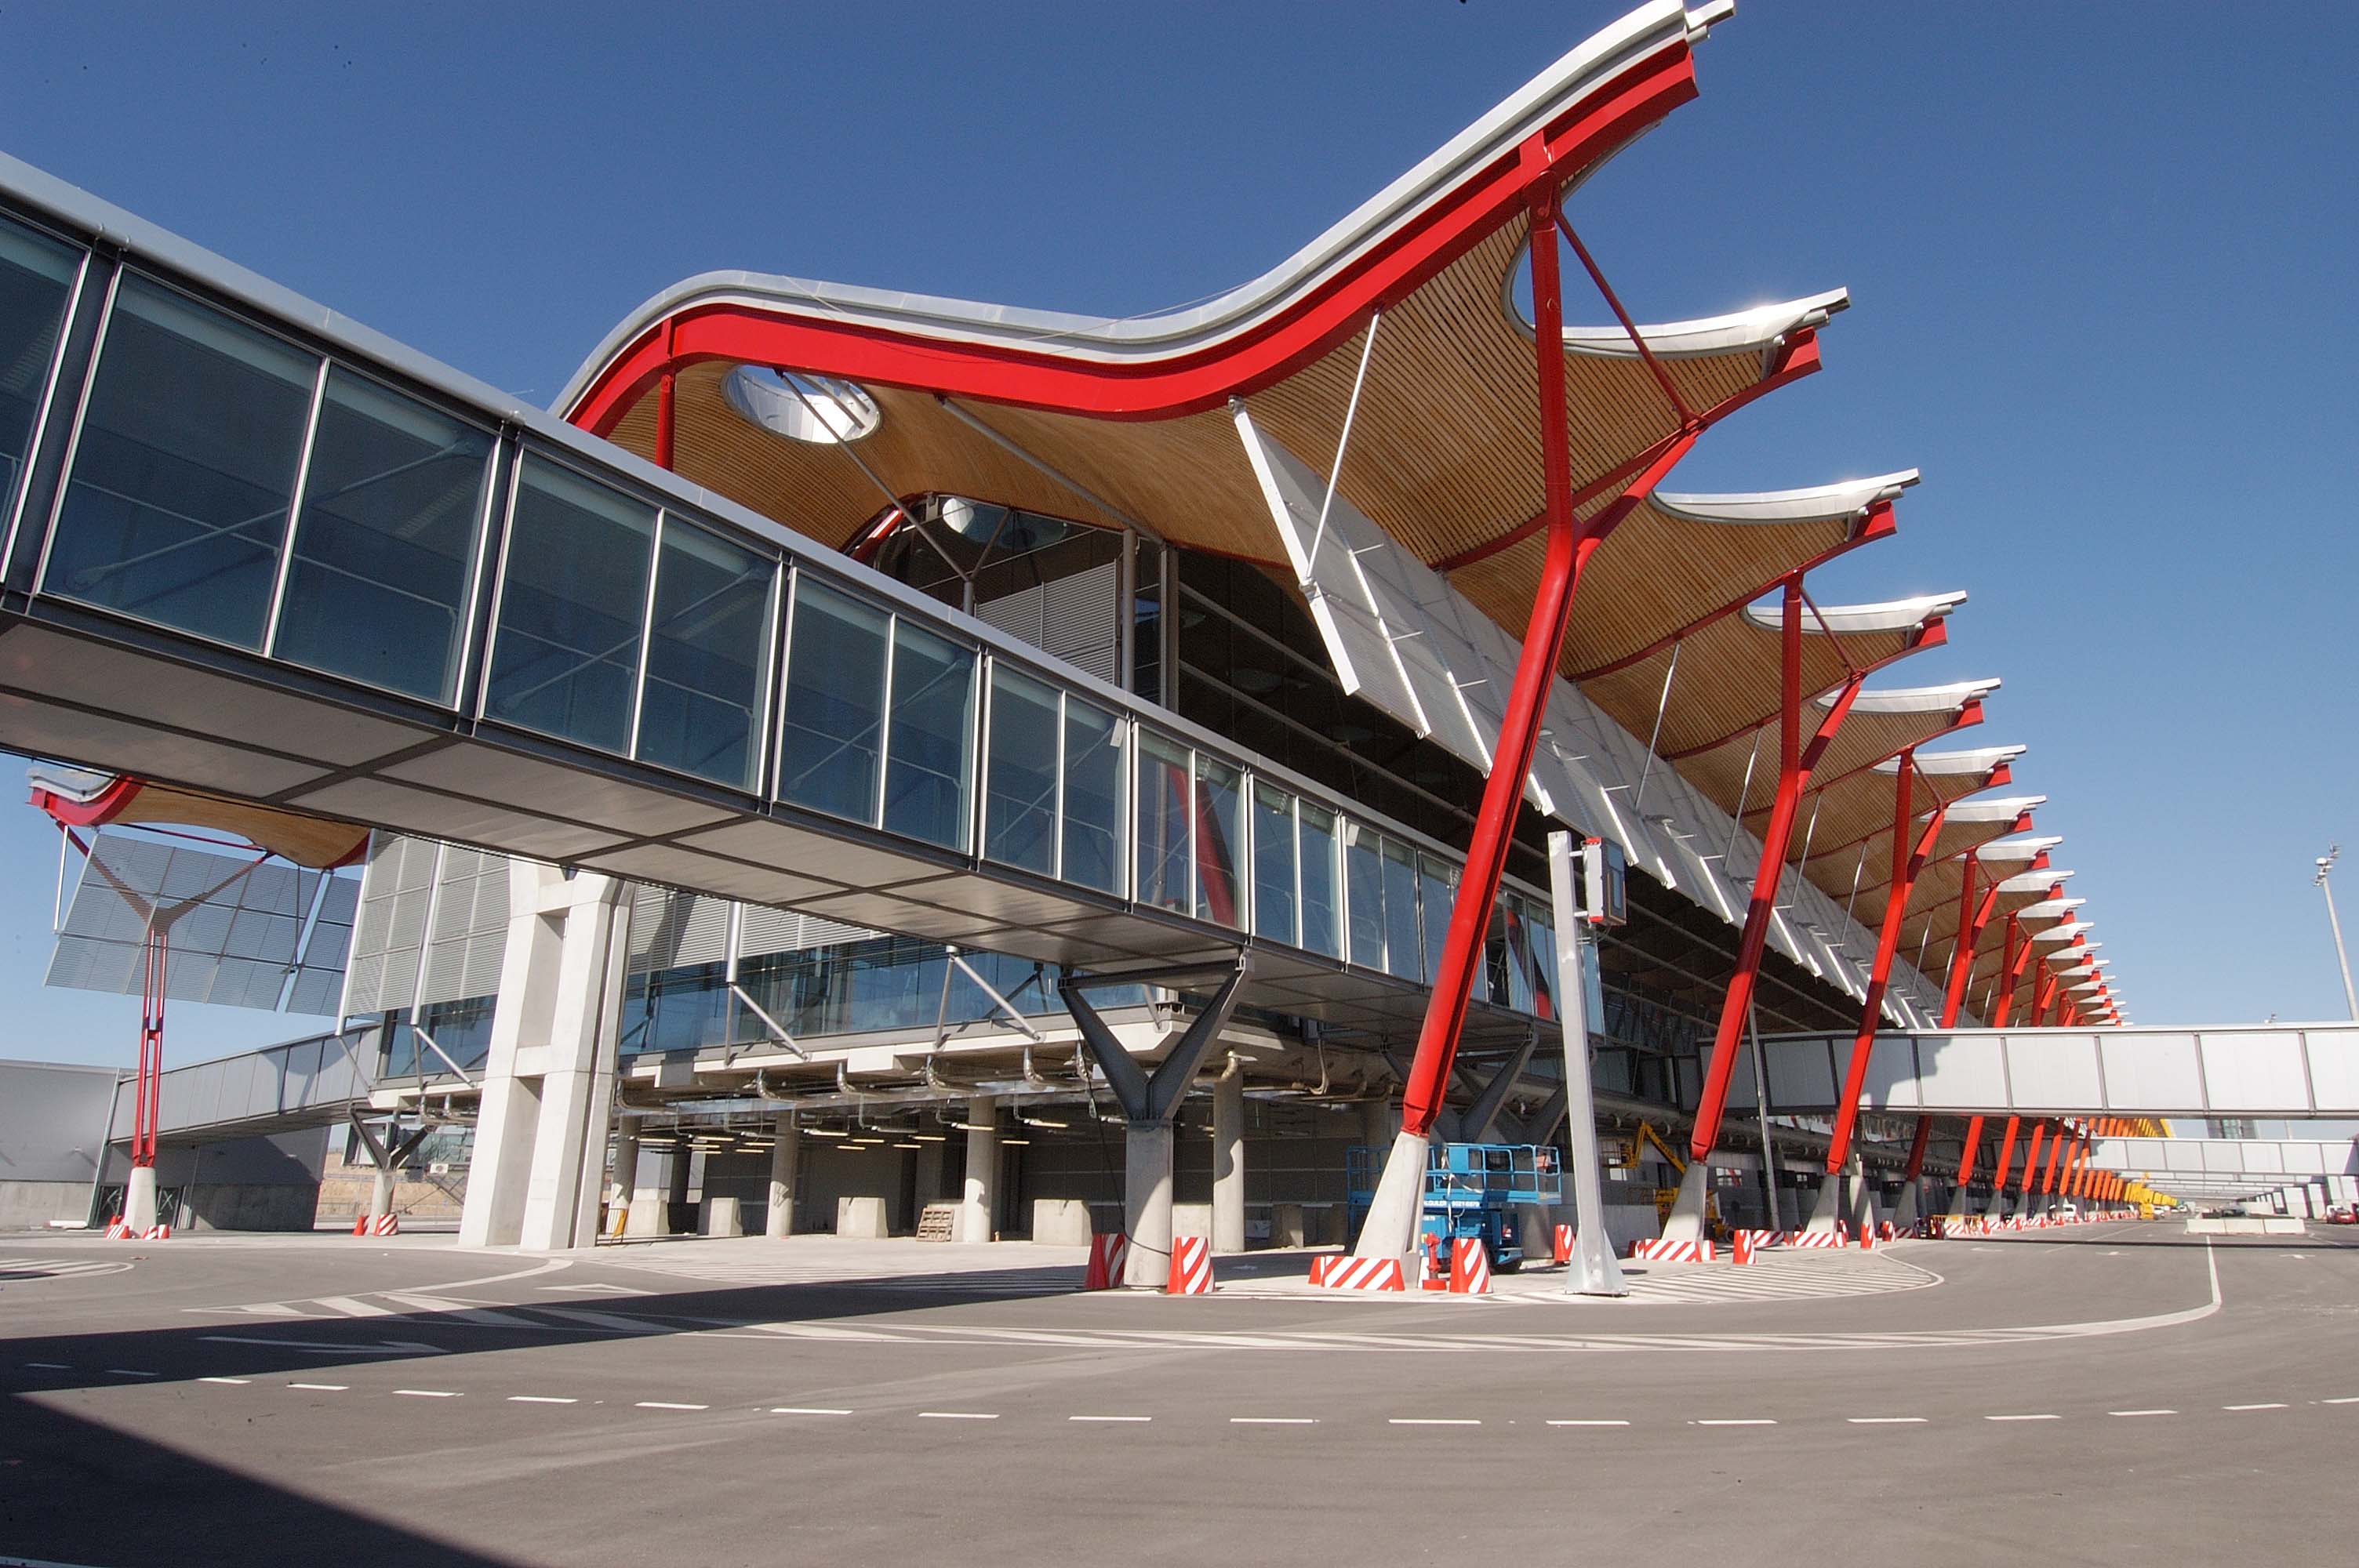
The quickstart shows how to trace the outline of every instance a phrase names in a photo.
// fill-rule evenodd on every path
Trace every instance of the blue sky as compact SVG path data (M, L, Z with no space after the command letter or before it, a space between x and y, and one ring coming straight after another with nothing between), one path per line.
M1979 741L2028 743L2017 784L2038 794L2140 1022L2340 1017L2343 1002L2310 862L2336 838L2359 846L2352 604L2359 319L2351 214L2359 211L2359 9L2093 4L1922 7L1752 0L1699 51L1701 94L1592 180L1573 207L1585 238L1641 319L1700 315L1845 284L1856 302L1823 336L1828 369L1712 431L1671 488L1767 489L1919 465L1897 535L1813 579L1823 602L1966 588L1950 648L1900 665L1896 683L2003 676ZM612 323L645 297L689 273L733 265L1064 309L1135 314L1218 292L1279 260L1621 9L1615 0L1474 4L898 6L0 6L0 146L489 381L545 403ZM0 1055L131 1061L136 1001L44 990L55 839L29 808L0 813ZM169 1049L179 1061L300 1031L303 1021L176 1006Z

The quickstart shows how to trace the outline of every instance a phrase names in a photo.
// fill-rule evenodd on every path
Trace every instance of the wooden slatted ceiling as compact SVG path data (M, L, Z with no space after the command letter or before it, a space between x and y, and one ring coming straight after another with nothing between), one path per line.
M1816 776L1828 780L1831 785L1851 773L1950 730L1958 722L1958 708L1945 708L1938 711L1919 713L1851 713L1823 756ZM1769 810L1765 801L1747 814L1745 827L1757 833ZM1822 820L1820 831L1822 842L1828 827ZM1890 808L1890 796L1886 799L1886 826Z
M1809 831L1814 881L1839 866L1843 886L1847 890L1860 845L1872 840L1883 857L1876 864L1889 867L1889 827L1895 805L1896 775L1867 768L1833 779L1806 800L1797 828L1796 855L1801 849L1799 834ZM1929 810L1940 800L1954 800L1986 788L1987 774L1919 774L1912 789L1912 805L1920 811ZM1765 810L1749 814L1750 817L1767 817ZM1815 828L1805 827L1816 814Z
M1962 878L1963 851L2017 832L2012 820L1995 823L1946 823L1937 839L1935 858L1923 869L1912 888L1906 915L1907 950L1912 951L1927 919L1950 921L1949 931L1934 930L1932 941L1937 948L1954 938L1956 913ZM1889 897L1889 827L1884 843L1871 846L1866 874L1862 878L1855 914L1860 923L1873 931L1880 924ZM1847 867L1843 882L1847 897L1850 873Z

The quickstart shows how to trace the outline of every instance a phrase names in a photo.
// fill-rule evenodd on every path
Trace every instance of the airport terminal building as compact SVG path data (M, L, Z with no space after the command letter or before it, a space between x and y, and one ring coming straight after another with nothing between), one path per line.
M23 167L0 161L0 741L91 772L50 776L36 796L75 832L162 821L232 832L325 877L292 883L274 1002L333 993L367 1078L239 1126L391 1115L466 1168L465 1238L547 1248L690 1228L1083 1238L1094 1228L1210 1236L1216 1249L1345 1240L1403 1130L1455 1141L1552 1145L1563 1135L1562 972L1547 834L1614 845L1629 865L1627 923L1602 933L1583 1016L1618 1227L1648 1235L1680 1175L1729 1224L1796 1224L1831 1181L1864 1213L1925 1176L1986 1202L2010 1173L1976 1118L1769 1115L1740 1061L1756 1035L1903 1029L2122 1022L2118 995L2013 773L2023 749L1971 736L1997 680L1919 684L1886 668L1944 642L1963 593L1822 604L1809 574L1856 548L1896 549L1906 454L1861 453L1862 478L1728 495L1680 491L1676 463L1753 401L1818 370L1843 291L1657 325L1631 321L1582 237L1620 219L1581 200L1582 177L1694 94L1693 51L1726 8L1654 0L1589 40L1259 279L1182 311L1104 320L740 271L689 278L612 328L550 411L535 410ZM134 940L95 932L75 951L133 971ZM206 984L260 960L216 944Z

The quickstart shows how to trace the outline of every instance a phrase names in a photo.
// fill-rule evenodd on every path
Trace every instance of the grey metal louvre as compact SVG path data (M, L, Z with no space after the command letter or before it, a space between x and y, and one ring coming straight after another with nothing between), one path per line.
M416 1001L433 878L440 847L433 841L379 831L372 835L357 903L342 1012L349 1016L410 1007Z
M1119 577L1116 562L1109 562L1043 585L1041 648L1110 683L1118 678L1119 627Z
M745 905L737 953L741 958L799 951L825 945L867 940L882 934L873 930L820 916L756 905Z
M452 846L444 850L434 903L432 940L429 946L417 1000L420 1005L489 995L496 990L507 934L509 860L504 857Z
M723 961L727 959L731 901L712 896L670 892L659 893L642 888L635 897L632 914L630 972L641 973Z

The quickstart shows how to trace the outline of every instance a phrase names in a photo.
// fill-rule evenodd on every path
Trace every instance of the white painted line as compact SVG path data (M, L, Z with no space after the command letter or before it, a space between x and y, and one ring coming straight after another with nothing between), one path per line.
M362 1317L396 1315L391 1310L345 1296L313 1298L316 1303L345 1315Z
M1476 1418L1388 1418L1388 1424L1408 1426L1473 1426L1482 1424L1481 1420Z
M1631 1423L1625 1419L1549 1419L1546 1424L1552 1426L1571 1427L1626 1427Z
M987 1421L999 1419L998 1413L992 1412L941 1411L919 1411L919 1419Z
M70 1364L41 1362L27 1362L23 1365L29 1369L69 1370L73 1369Z
M638 1401L636 1408L685 1411L701 1411L710 1409L708 1405L698 1403L682 1403L661 1401Z
M2288 1408L2287 1404L2280 1402L2265 1402L2259 1403L2234 1404L2222 1407L2224 1411L2245 1411L2268 1410L2279 1410Z
M1152 1417L1144 1415L1074 1415L1068 1418L1069 1422L1075 1422L1105 1423L1146 1423L1151 1422Z
M397 1396L441 1399L446 1398L462 1397L462 1391L408 1389L397 1389L392 1391Z
M520 1402L544 1404L570 1405L579 1402L575 1398L545 1396L507 1396L507 1402Z
M105 1368L106 1375L135 1378L150 1379L156 1378L159 1375L152 1371L114 1368Z
M2156 1408L2147 1409L2112 1411L2108 1412L2111 1416L2126 1418L2175 1416L2179 1413L2175 1409Z
M1309 1425L1318 1423L1315 1418L1229 1417L1230 1424Z
M1985 1415L1983 1419L1992 1422L2030 1422L2060 1420L2061 1416L2052 1413L2027 1413L2023 1414L1998 1414Z
M315 1391L347 1391L349 1385L306 1382L292 1382L288 1385L288 1389Z
M250 1384L251 1379L240 1378L206 1376L199 1378L198 1381L204 1383L229 1386L245 1386Z
M848 1409L805 1407L770 1407L770 1413L832 1417L849 1416L854 1412Z
M2325 1404L2337 1405L2359 1403L2359 1396L2346 1396L2325 1399L2319 1402Z
M1756 1426L1766 1426L1777 1424L1776 1420L1768 1418L1723 1418L1695 1420L1691 1424L1712 1427Z
M1850 1424L1927 1424L1928 1418L1918 1417L1854 1417L1845 1419Z

